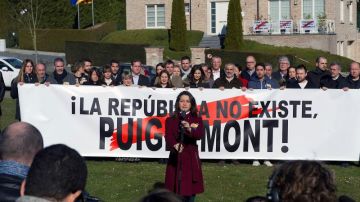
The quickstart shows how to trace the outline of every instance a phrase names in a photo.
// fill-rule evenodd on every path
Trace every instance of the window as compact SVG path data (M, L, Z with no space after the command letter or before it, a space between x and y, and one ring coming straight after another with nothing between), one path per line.
M320 16L324 16L325 14L325 4L324 0L303 0L303 19L316 19Z
M158 4L156 5L147 5L146 8L146 15L147 23L146 21L147 28L164 28L165 26L165 8L164 4Z
M269 3L269 15L271 20L273 21L277 21L285 19L290 19L290 0L270 0Z
M216 33L216 6L215 2L211 2L211 33Z
M190 13L190 4L189 3L185 3L185 15L189 15Z
M353 2L350 1L348 6L349 8L349 23L352 24L353 22Z
M343 23L344 21L344 1L342 0L340 2L340 22Z

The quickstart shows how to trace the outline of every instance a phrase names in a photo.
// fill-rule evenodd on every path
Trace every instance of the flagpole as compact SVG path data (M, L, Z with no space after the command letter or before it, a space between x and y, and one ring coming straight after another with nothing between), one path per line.
M80 29L80 13L79 4L77 4L78 18L78 29Z
M95 23L94 16L94 0L92 0L92 25L93 27Z

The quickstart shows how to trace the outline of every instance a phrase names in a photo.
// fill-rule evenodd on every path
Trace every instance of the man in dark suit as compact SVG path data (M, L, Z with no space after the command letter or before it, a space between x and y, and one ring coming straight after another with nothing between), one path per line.
M248 57L247 55L246 62L246 68L245 70L241 72L241 77L249 81L251 80L251 77L255 77L256 75L255 71L256 61L255 57L251 55L249 55Z
M133 83L134 85L145 86L150 86L150 82L148 78L148 77L145 76L141 74L141 70L142 66L141 65L141 61L139 60L133 60L131 63L131 68L133 79Z
M302 64L296 67L296 76L297 80L293 82L288 83L286 87L286 88L303 89L313 89L317 88L311 81L306 79L307 73L307 69L305 65Z
M115 87L116 86L121 84L121 70L119 68L119 63L118 61L113 59L113 60L110 61L111 69L112 76L111 77L114 82Z
M222 78L226 77L225 72L221 67L222 63L222 61L221 57L217 56L213 56L212 59L212 72L214 81L218 79L218 78Z
M339 89L344 86L345 78L340 74L341 70L341 65L335 62L330 64L330 71L331 75L324 75L320 81L320 86L323 90L330 89Z
M289 57L283 56L281 57L280 57L278 61L279 61L279 70L275 72L273 72L271 78L277 81L277 82L281 82L282 81L287 80L287 73L288 69L290 66L290 62L288 58Z
M0 73L0 103L1 103L4 97L5 93L5 85L2 75L1 71ZM1 106L0 107L0 116L2 115Z

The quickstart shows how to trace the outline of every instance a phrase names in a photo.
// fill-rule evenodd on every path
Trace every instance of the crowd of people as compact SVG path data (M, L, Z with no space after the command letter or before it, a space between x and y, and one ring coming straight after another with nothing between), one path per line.
M0 136L0 201L13 201L24 202L37 201L41 202L60 201L99 201L99 198L91 196L85 189L87 181L88 172L86 162L77 151L65 145L61 144L52 145L44 148L42 134L38 129L29 123L21 122L16 122L6 127ZM268 190L266 196L257 196L249 197L246 201L253 202L258 202L263 201L276 202L280 201L287 202L301 202L305 201L318 202L333 202L337 201L346 202L353 202L354 200L346 196L337 197L337 192L334 174L321 163L313 161L290 161L284 163L275 169L268 182ZM140 200L142 202L180 202L185 200L174 191L169 189L165 183L157 182L149 193Z
M248 89L283 89L287 88L308 89L322 88L323 90L330 89L360 89L360 65L356 62L352 62L349 68L349 75L345 78L341 73L342 67L338 62L332 62L329 66L326 57L318 57L315 62L315 69L311 71L304 65L302 64L295 67L291 65L289 59L285 56L280 57L278 61L278 70L274 71L272 65L268 63L257 62L255 56L249 55L246 59L246 64L244 68L239 65L232 63L226 63L222 69L222 58L218 56L212 56L210 65L206 64L198 64L192 65L191 60L188 56L183 56L178 64L171 60L157 64L155 68L157 74L149 79L148 72L143 68L141 60L135 60L131 61L131 68L128 72L120 68L120 63L116 60L112 60L101 68L93 68L91 59L83 59L75 63L71 68L71 72L66 71L64 59L60 58L54 59L54 71L48 71L45 63L39 63L35 65L33 61L27 59L23 61L23 65L18 76L12 81L11 92L12 98L18 99L17 85L25 83L43 84L47 85L52 84L106 86L143 86L155 88L217 88L221 89L236 88L240 89L244 91ZM20 120L20 110L17 102L16 119ZM5 87L2 87L0 81L0 101Z
M217 56L212 56L210 65L206 64L198 64L192 65L190 57L186 56L182 57L178 64L171 60L157 64L155 68L156 75L149 78L148 72L144 69L141 60L135 60L131 61L131 67L129 71L120 68L120 63L116 60L112 60L101 68L94 68L91 59L83 59L75 63L71 68L72 73L65 70L66 64L62 58L55 58L53 71L48 69L44 63L33 64L35 63L29 59L23 60L23 65L18 76L12 81L11 90L11 97L16 99L16 119L21 121L17 87L18 84L29 83L49 85L51 84L104 86L125 86L129 87L134 86L158 88L217 88L222 90L233 88L240 89L243 91L255 89L283 89L287 88L300 89L342 89L344 90L360 88L360 64L356 62L351 63L349 69L349 75L345 77L341 74L342 67L338 62L332 62L329 66L326 57L318 57L314 63L315 69L309 72L305 65L292 66L288 57L283 56L278 59L278 67L276 71L270 63L257 62L255 56L249 55L246 59L244 68L239 65L232 63L228 63L223 66L221 57ZM1 74L0 76L0 101L2 100L5 87L1 87ZM256 160L252 162L254 166L259 166L260 162ZM265 165L272 166L271 161L263 161ZM233 160L234 165L239 163L235 160ZM221 165L226 161L220 161ZM134 161L138 161L137 157Z

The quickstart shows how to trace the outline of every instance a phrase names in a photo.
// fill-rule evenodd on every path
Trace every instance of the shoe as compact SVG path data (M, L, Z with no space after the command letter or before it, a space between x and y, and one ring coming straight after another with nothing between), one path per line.
M269 167L272 167L273 165L270 161L266 160L265 162L264 160L264 164Z
M252 165L258 167L256 166L260 166L260 162L258 160L254 160L256 161L253 161Z
M225 160L220 160L218 163L219 166L224 166L225 164Z

